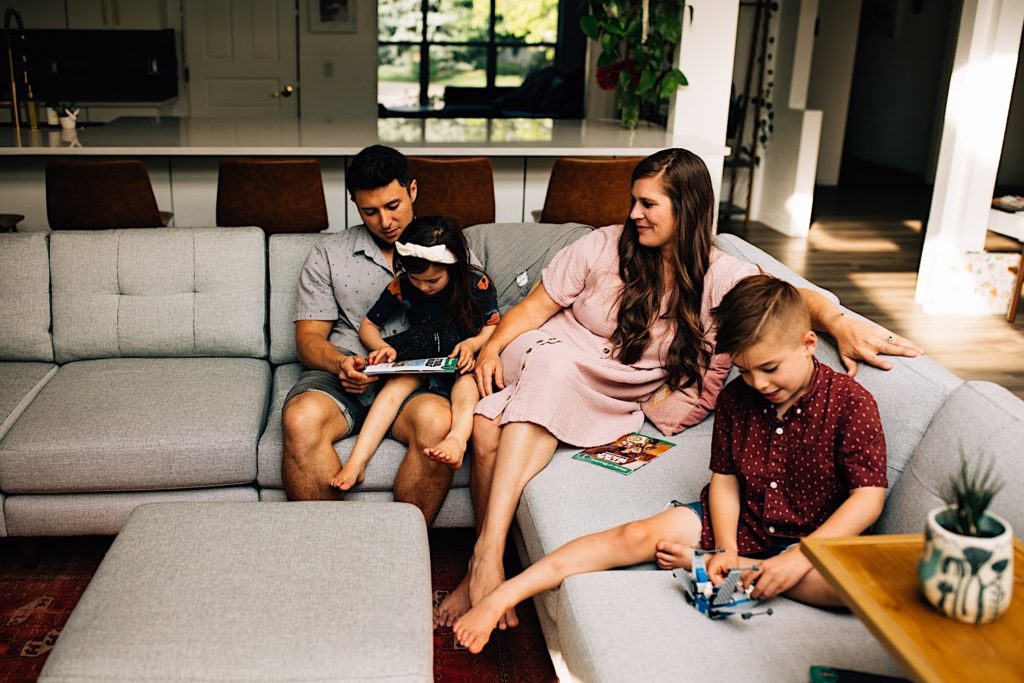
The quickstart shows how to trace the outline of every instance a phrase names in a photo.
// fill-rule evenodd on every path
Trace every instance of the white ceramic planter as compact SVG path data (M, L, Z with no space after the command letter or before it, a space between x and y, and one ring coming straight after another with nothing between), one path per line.
M987 512L980 527L996 535L988 537L962 536L947 529L955 515L954 506L947 506L932 511L928 516L925 533L926 540L923 555L919 565L919 575L922 591L927 601L940 612L957 620L970 623L986 623L994 620L1007 610L1011 601L1013 586L1013 535L1009 524L999 516Z

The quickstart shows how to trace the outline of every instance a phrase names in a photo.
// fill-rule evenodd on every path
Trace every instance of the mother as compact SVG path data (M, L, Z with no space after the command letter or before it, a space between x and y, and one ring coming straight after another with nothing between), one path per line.
M632 209L625 225L598 229L559 252L543 273L541 285L508 312L478 356L476 377L481 395L474 422L473 500L479 534L466 578L439 608L438 621L447 625L504 579L502 563L506 537L525 485L551 461L559 441L582 447L599 445L641 428L645 415L664 433L674 434L701 421L712 410L730 366L729 356L715 354L710 312L737 281L758 271L756 266L723 253L713 246L713 191L707 167L694 153L681 149L668 149L651 155L637 164L632 177ZM816 292L801 290L816 327L831 332L848 354L888 368L877 352L917 355L915 346L869 322L846 319L833 304ZM498 627L516 626L518 619L510 610Z

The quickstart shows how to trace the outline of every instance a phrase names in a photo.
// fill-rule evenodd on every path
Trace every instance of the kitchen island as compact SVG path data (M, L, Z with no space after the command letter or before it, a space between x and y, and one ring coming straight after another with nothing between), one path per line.
M497 221L528 222L542 206L552 164L559 156L644 156L667 147L687 147L707 162L717 194L720 187L723 160L729 149L723 145L672 134L650 125L628 132L612 120L494 119L415 119L393 118L344 120L274 119L203 119L168 117L123 117L106 124L75 129L0 130L0 212L26 215L18 230L46 230L45 165L54 157L130 157L142 159L148 168L160 209L174 212L174 226L214 226L218 161L227 156L269 156L312 157L320 160L332 231L360 221L344 190L344 173L348 159L369 144L380 143L392 146L409 155L490 157L494 168Z

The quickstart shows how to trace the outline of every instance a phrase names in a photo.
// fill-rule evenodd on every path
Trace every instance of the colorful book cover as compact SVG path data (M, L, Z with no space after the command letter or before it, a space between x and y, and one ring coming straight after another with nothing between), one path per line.
M675 443L649 436L636 433L632 433L624 436L609 444L587 448L574 455L573 459L589 462L615 471L627 475L640 468L663 453L674 447Z
M412 359L372 365L367 366L363 372L368 375L409 374L438 373L450 373L455 372L457 368L458 358L427 358L423 359Z

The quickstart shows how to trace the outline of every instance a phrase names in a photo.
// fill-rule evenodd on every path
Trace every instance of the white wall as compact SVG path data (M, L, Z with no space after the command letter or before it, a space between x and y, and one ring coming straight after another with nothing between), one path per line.
M377 110L377 22L376 3L368 0L356 0L356 31L352 33L310 33L310 0L299 0L299 46L301 114L303 118L349 119L354 118L375 118Z
M816 175L816 185L838 185L857 42L858 29L862 0L829 0L818 5L818 31L815 42L807 104L808 108L822 110L822 127Z

